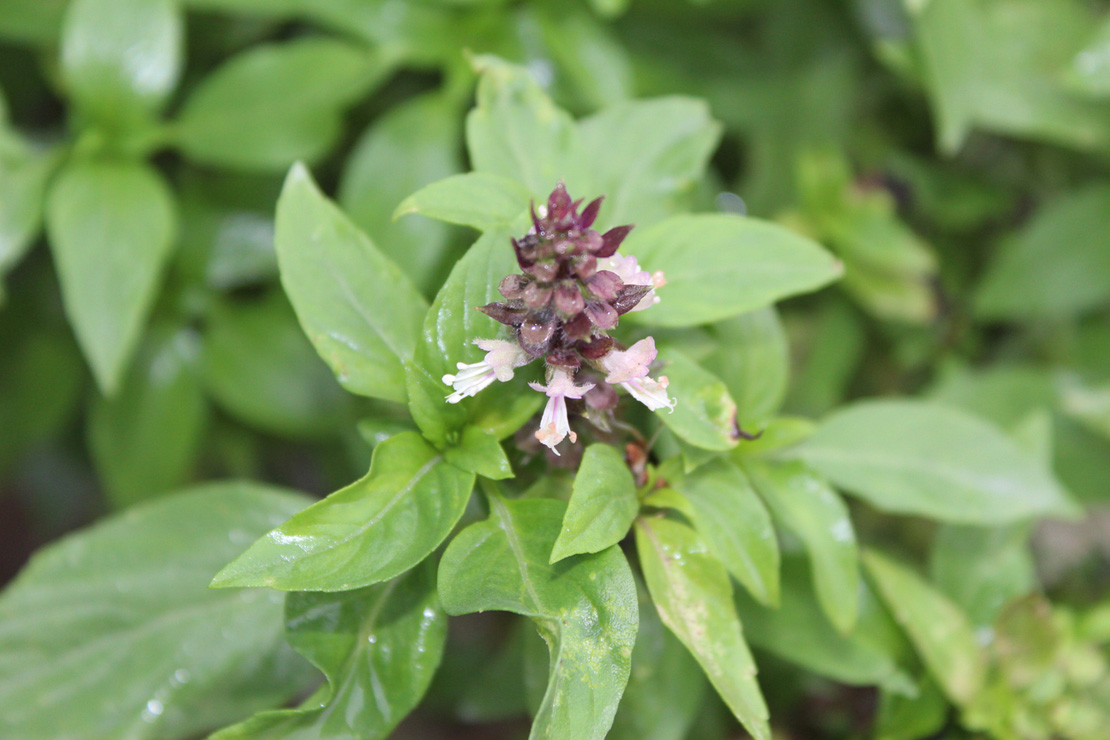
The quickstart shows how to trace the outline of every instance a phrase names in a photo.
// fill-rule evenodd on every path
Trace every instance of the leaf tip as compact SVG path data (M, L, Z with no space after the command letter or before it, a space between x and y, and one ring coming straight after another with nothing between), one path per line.
M391 216L391 221L395 222L399 220L404 216L419 212L419 208L411 196L402 201L395 209Z

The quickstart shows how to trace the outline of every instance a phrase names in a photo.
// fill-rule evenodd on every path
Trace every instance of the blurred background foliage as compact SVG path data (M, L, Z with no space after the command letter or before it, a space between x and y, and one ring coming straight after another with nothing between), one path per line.
M277 280L272 209L289 164L305 159L354 220L430 295L468 244L466 230L418 217L391 220L401 199L432 181L466 170L461 121L474 93L470 54L493 53L527 66L560 105L581 116L621 99L678 93L704 98L724 129L709 179L689 185L694 209L741 212L779 220L823 242L846 264L838 286L789 303L734 337L708 336L706 342L765 342L769 356L789 357L792 379L770 378L761 396L786 395L786 412L819 417L851 397L913 394L967 408L1007 430L1052 467L1090 513L1086 523L990 532L880 515L853 503L856 529L924 564L940 589L1000 635L989 678L1003 690L972 713L999 737L1056 731L1108 697L1084 695L1089 646L1110 639L1105 598L1110 573L1110 3L1092 0L527 0L1 0L0 13L0 575L10 578L35 547L82 523L184 484L229 476L274 482L315 493L332 491L366 470L372 444L392 432L390 405L344 394L305 337ZM785 724L800 737L857 737L875 723L875 696L798 675L791 665L761 655L764 687L776 717L789 707L805 710ZM943 726L946 706L934 688L933 714L884 693L876 726L902 738ZM465 680L465 649L445 665L440 683ZM496 718L485 697L464 697L476 719ZM712 737L715 714L709 712L690 737ZM1039 583L1050 597L1008 602ZM1029 696L1019 719L999 706ZM994 593L981 587L1001 571L1010 574ZM1034 678L1060 674L1047 690Z

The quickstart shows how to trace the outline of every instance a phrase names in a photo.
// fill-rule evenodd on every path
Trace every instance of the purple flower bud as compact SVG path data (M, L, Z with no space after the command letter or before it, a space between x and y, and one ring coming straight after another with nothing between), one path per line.
M538 321L533 319L529 319L522 322L520 328L521 338L526 344L534 346L544 345L548 343L554 334L555 324L553 321Z
M571 369L576 369L581 366L581 361L577 353L569 349L563 348L559 348L549 353L545 359L547 364L564 367Z
M565 334L572 339L577 340L588 340L592 334L593 330L593 324L586 313L580 313L572 319L565 323L563 329Z
M579 242L582 248L588 252L597 252L603 245L603 238L597 231L589 230L580 238Z
M605 270L601 270L585 281L589 289L595 296L603 301L612 301L618 297L624 285L620 278L616 273Z
M597 259L592 255L586 254L576 258L573 264L573 268L578 277L584 280L589 278L597 272Z
M610 353L614 344L614 340L609 335L604 335L593 338L590 342L578 342L577 347L580 354L585 358L591 360L597 360L602 358Z
M612 256L618 249L625 238L632 229L633 225L617 226L606 232L602 237L602 246L595 252L595 256L600 258Z
M526 270L535 260L533 253L535 244L535 238L532 234L518 241L517 239L511 237L511 241L518 264L522 270Z
M572 254L577 250L577 246L573 241L565 240L560 240L554 243L553 248L556 255L561 256Z
M550 302L553 290L550 286L545 286L536 282L532 282L523 290L523 302L530 308L536 309L545 307Z
M501 282L499 286L499 292L507 299L520 299L529 282L523 275L516 274L512 274L505 277Z
M568 317L574 316L582 312L585 306L585 302L577 285L571 281L564 281L558 285L555 291L555 307L559 312Z
M608 303L603 301L590 301L586 306L584 313L597 328L606 331L615 328L618 322L619 316L618 312Z
M534 276L539 281L545 283L553 282L557 276L559 271L559 264L553 261L551 262L538 262L525 269L526 271Z
M552 221L560 221L570 214L572 210L572 201L562 181L559 181L549 197L547 206L548 210L547 214L547 218Z

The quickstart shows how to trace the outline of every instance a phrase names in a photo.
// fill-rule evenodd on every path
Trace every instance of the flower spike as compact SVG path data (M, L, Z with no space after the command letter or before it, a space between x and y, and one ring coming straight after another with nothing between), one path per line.
M617 327L621 314L647 309L659 300L654 291L663 285L662 273L651 274L641 269L635 257L616 251L633 226L618 226L602 234L591 228L599 214L602 198L592 200L579 212L583 200L573 200L560 181L542 206L531 203L532 229L510 242L522 273L507 275L497 286L504 299L475 308L507 327L509 339L475 341L488 354L480 363L458 364L458 373L445 375L442 380L454 390L445 400L456 404L497 382L511 380L515 369L543 357L548 384L529 384L549 398L534 437L558 456L557 445L567 438L575 442L578 435L570 428L570 412L585 408L586 418L599 429L609 430L618 398L615 386L623 387L632 397L654 410L674 407L675 401L666 394L667 377L651 378L648 372L657 355L653 338L642 339L624 351L617 348L609 332Z

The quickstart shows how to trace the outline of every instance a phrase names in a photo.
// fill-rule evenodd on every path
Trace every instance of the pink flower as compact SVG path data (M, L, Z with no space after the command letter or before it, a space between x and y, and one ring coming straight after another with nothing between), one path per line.
M653 411L668 407L672 412L678 399L670 399L666 392L669 382L667 376L660 376L657 380L650 377L645 377L626 382L620 384L636 399Z
M472 397L495 381L506 382L512 379L515 368L525 365L533 359L515 342L487 339L478 339L473 342L481 349L487 352L486 356L481 362L471 364L457 363L458 374L445 374L441 380L455 391L446 397L448 403L457 403L467 397Z
M650 285L654 288L662 287L666 282L663 271L658 271L653 274L641 269L636 258L632 255L624 256L616 253L609 257L597 259L597 270L606 270L617 274L625 285ZM631 311L641 311L651 307L660 300L653 289L647 293Z
M600 363L607 372L606 382L613 384L621 383L648 375L650 364L656 359L657 353L653 337L647 337L634 344L627 350L622 351L614 350L601 359Z
M600 364L607 372L606 382L622 386L636 399L652 410L657 410L665 407L673 409L677 401L668 397L666 391L669 381L664 375L657 380L648 377L650 365L656 359L657 353L653 337L648 337L636 343L626 351L613 351L600 360Z
M581 399L585 393L594 387L593 382L581 386L575 385L573 375L561 368L556 368L552 373L547 386L536 383L529 383L533 389L546 393L549 399L541 418L540 428L535 432L536 438L559 456L556 446L569 435L572 443L577 439L576 433L570 429L567 412L566 399Z

